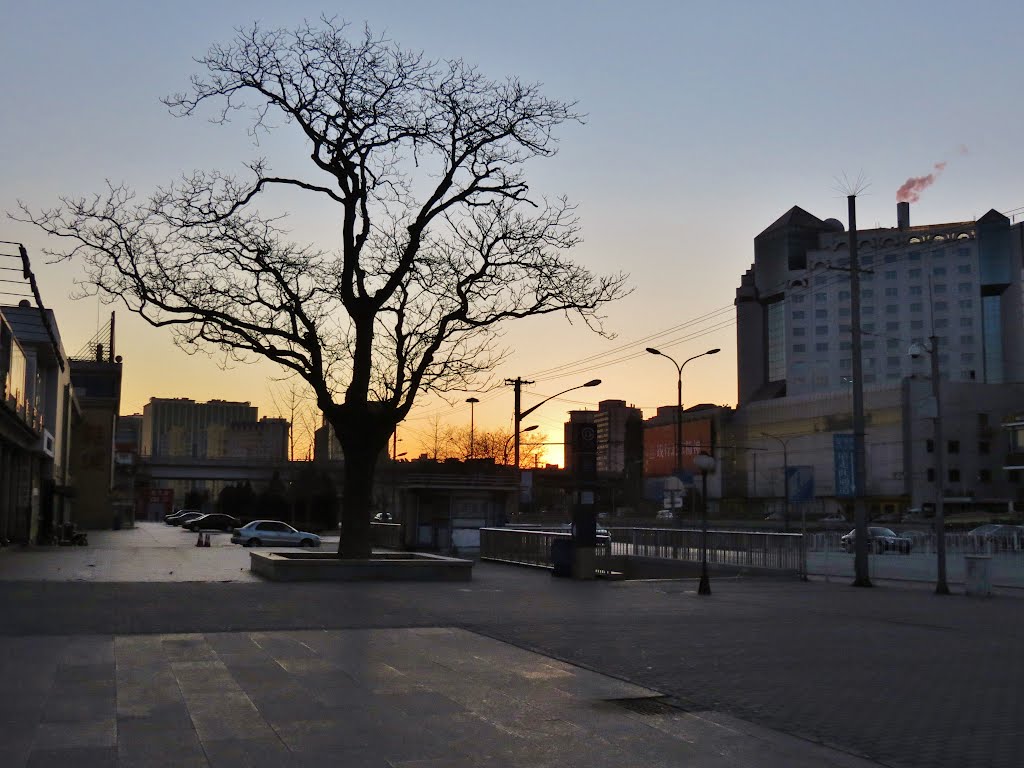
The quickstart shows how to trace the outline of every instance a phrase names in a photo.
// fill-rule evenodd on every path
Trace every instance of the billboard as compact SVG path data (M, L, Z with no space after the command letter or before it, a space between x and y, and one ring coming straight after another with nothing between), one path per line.
M657 426L644 427L644 476L672 475L675 471L675 456L676 450L675 425L671 423ZM712 453L712 419L695 420L684 421L682 425L682 468L685 473L700 474L694 462L694 458L700 451Z

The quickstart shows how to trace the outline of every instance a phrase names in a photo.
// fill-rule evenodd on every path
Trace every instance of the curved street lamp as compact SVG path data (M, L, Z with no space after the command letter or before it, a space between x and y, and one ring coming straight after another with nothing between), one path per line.
M520 444L519 437L520 431L529 431L527 430L520 430L520 424L525 417L549 401L566 393L582 388L593 387L601 384L601 379L593 379L583 384L571 387L548 397L524 411L516 411L514 421L514 427L515 449L514 454L515 466L518 470L520 459Z
M675 453L675 471L678 476L682 469L682 400L681 391L682 371L687 363L700 357L717 354L721 349L714 348L684 360L682 364L677 363L672 357L657 349L649 347L645 350L651 354L666 357L677 369L677 407L675 423L676 430Z
M503 462L507 459L510 443L517 435L509 435L505 442L503 452ZM539 425L530 425L519 431L522 433L529 432L538 429Z

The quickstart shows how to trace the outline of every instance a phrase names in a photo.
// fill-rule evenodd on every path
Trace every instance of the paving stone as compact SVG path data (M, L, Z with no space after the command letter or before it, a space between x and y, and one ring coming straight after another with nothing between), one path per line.
M116 719L112 718L70 722L42 723L36 728L35 745L53 749L67 749L83 747L102 747L115 746L117 742Z
M116 747L87 747L60 749L39 749L33 750L27 762L27 768L104 768L118 768L118 755Z
M207 740L203 742L203 747L211 768L278 768L294 764L293 755L279 739L243 739ZM343 765L344 764L332 762L327 764Z

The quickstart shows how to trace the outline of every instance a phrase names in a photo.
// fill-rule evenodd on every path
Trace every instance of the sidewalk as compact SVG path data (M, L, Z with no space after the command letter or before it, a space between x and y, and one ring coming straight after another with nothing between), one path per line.
M1024 685L1024 612L1019 598L940 598L921 588L853 589L844 583L712 580L712 597L697 597L694 582L572 582L529 569L479 564L469 584L108 583L10 580L22 558L0 556L0 585L0 678L9 694L0 701L0 765L150 765L272 765L339 764L433 768L474 765L831 766L1017 766L1024 747L1018 704ZM160 750L144 752L149 733Z

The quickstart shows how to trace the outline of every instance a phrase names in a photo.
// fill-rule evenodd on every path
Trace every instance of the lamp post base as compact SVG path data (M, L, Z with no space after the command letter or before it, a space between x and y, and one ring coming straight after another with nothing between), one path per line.
M701 575L697 591L698 595L705 596L711 595L710 582L706 562L702 564Z

